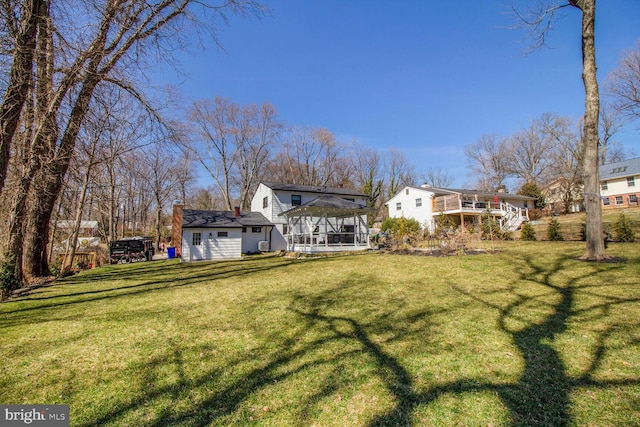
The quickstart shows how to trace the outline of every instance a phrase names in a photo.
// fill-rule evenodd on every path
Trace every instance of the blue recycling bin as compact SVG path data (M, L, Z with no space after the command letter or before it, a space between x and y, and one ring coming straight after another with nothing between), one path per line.
M168 259L172 259L176 257L176 248L171 246L170 245L167 249Z

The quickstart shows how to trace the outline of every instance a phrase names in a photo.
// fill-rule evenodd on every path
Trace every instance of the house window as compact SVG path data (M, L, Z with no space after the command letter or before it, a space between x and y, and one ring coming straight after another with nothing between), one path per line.
M284 224L283 227L283 235L287 235L289 232L289 228L287 224Z
M637 196L636 194L632 194L630 195L629 196L629 201L630 205L632 203L637 204L638 202Z
M268 196L265 196L263 199L263 208L267 208L268 206Z
M217 233L217 237L228 237L228 232L226 231L218 231Z
M405 194L408 195L409 194L409 190L408 187L405 191Z
M246 233L247 231L247 227L242 227L242 233Z
M252 227L252 233L258 233L262 232L262 227Z
M192 246L197 246L201 245L201 239L202 237L200 232L194 232L192 236Z
M291 198L291 204L294 206L300 206L301 204L301 195L292 195Z
M608 206L610 205L610 201L609 197L605 197L602 199L603 201L604 206Z
M628 187L634 187L635 185L635 180L633 176L629 177L627 177L627 181Z
M396 205L396 210L400 210L402 209L401 204L401 202L397 202Z
M524 208L527 209L528 209L528 202L526 201L524 201Z
M422 200L421 198L417 198L416 201L416 207L421 207L422 205Z
M616 205L622 205L623 203L623 197L621 196L616 196L615 201L616 199Z
M603 181L601 184L601 190L606 190L608 189L608 185L607 181Z

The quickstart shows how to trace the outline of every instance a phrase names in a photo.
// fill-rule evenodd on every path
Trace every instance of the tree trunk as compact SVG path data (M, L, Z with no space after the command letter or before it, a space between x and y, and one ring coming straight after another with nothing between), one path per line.
M26 100L33 72L33 61L36 45L36 34L39 15L44 4L44 0L25 0L20 19L20 29L15 41L14 50L14 56L10 72L9 82L0 108L0 192L2 191L7 173L10 155L10 146L19 122L21 113Z
M70 115L65 132L61 140L59 151L46 170L39 174L42 181L37 184L42 191L34 195L35 199L29 213L29 222L32 226L32 231L25 243L25 255L24 264L25 272L34 277L38 277L49 274L46 252L48 241L50 222L54 207L63 185L64 178L68 169L70 161L74 151L76 138L83 120L87 112L92 95L99 80L94 78L85 81L80 91Z
M584 125L585 151L583 177L586 214L586 252L582 258L586 260L601 260L606 258L602 229L601 204L598 167L599 168L598 144L599 140L598 130L599 108L599 92L596 71L595 42L595 0L576 0L574 4L582 10L582 45L583 67L582 77L585 89L585 108Z
M62 268L63 273L70 271L73 263L73 259L75 255L82 219L82 215L86 199L87 190L89 186L93 161L93 156L91 156L84 178L79 201L77 208L76 215L71 238L69 242L69 256L64 261Z

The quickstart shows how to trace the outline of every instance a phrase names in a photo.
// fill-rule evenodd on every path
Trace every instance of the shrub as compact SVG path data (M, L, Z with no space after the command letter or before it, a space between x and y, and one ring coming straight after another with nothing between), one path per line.
M615 232L616 240L619 242L633 242L635 239L635 234L630 221L624 214L625 213L620 213L618 220L613 224L613 228Z
M494 240L512 240L513 238L511 232L502 230L499 224L491 215L488 209L482 217L481 233L481 237L485 240L489 239Z
M535 231L529 222L525 222L522 224L521 231L521 239L525 241L536 241L536 235Z
M560 229L560 225L557 219L553 217L548 226L547 235L548 240L551 241L563 241L564 239Z
M8 298L12 291L20 287L20 281L16 278L15 273L15 263L10 260L4 260L0 262L0 301Z
M418 236L421 231L419 221L402 217L400 218L385 218L380 229L390 234L394 245L403 245L408 244Z

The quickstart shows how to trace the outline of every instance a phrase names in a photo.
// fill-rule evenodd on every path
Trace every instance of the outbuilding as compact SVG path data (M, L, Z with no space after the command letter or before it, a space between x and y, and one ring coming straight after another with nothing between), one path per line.
M182 209L182 230L180 259L184 261L235 259L241 258L242 254L264 252L271 250L271 235L274 224L267 220L260 212L241 212L238 207L233 211L218 211Z

